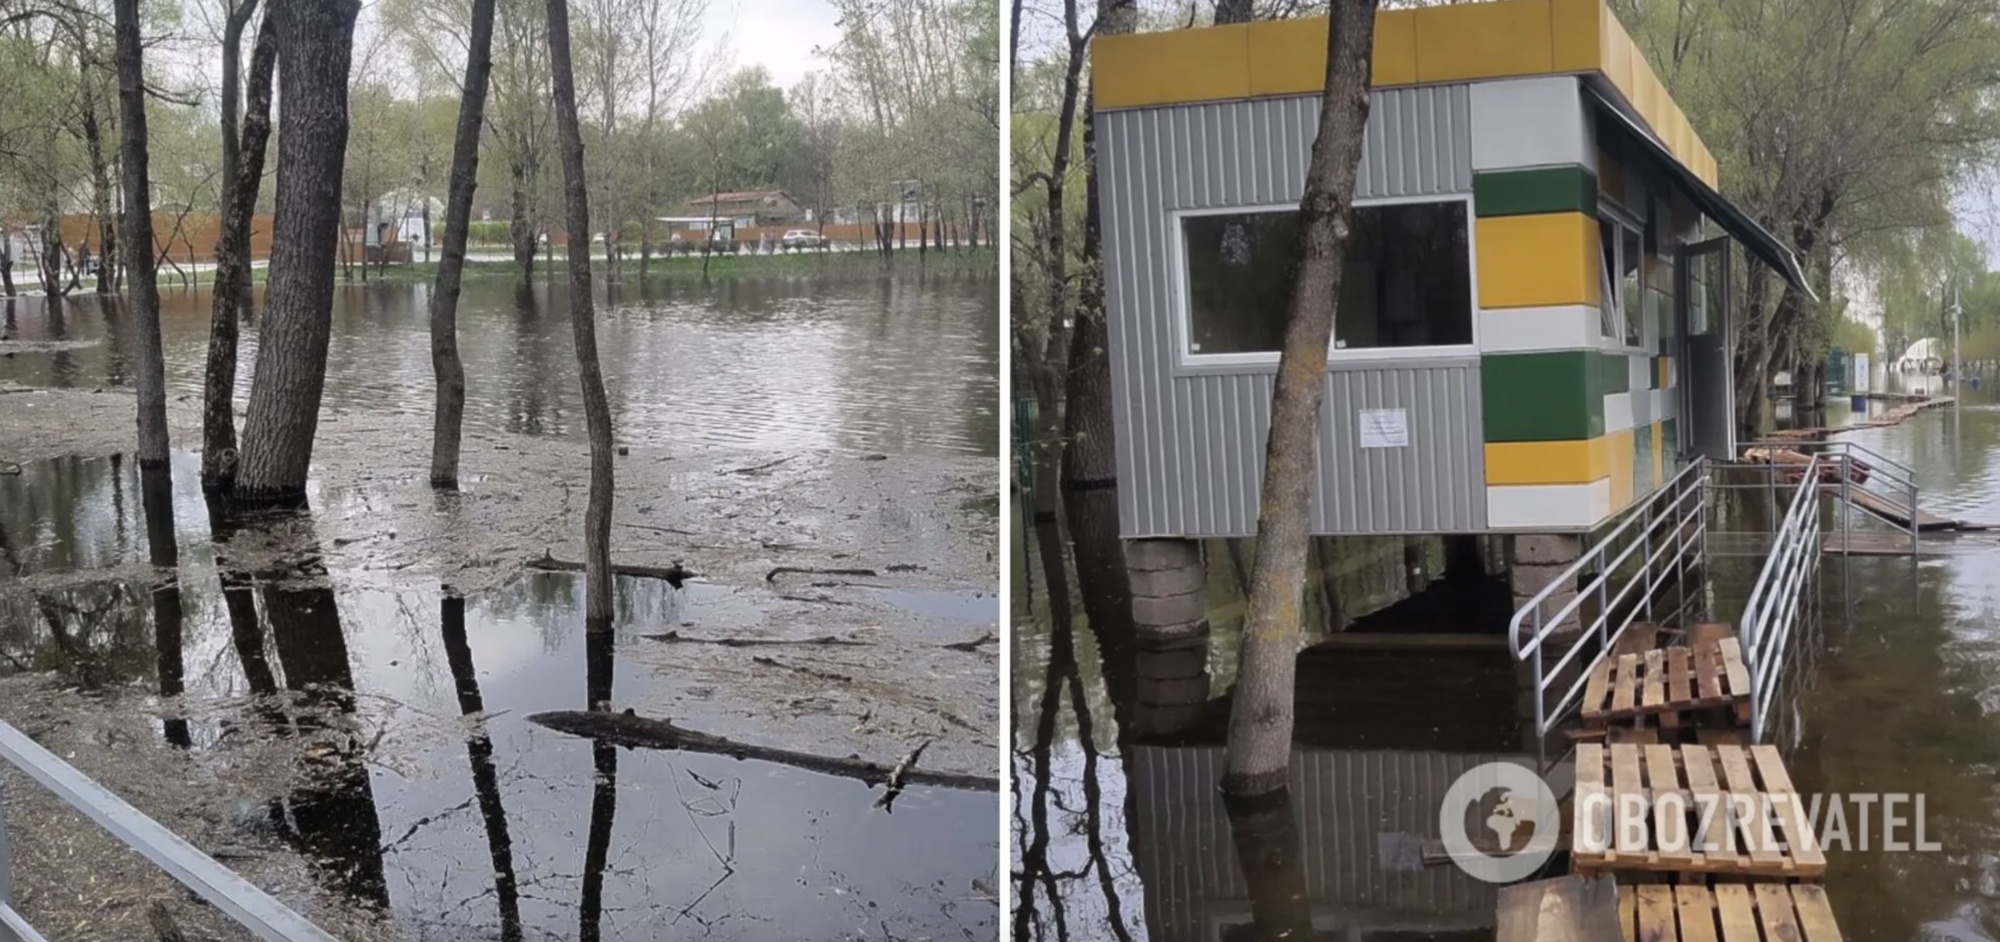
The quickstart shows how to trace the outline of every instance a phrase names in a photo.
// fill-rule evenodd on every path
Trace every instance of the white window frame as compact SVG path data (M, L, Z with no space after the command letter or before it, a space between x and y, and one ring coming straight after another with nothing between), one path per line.
M1196 208L1168 211L1172 331L1177 368L1206 372L1234 367L1273 367L1280 361L1280 352L1236 353L1195 353L1191 351L1191 310L1184 220L1196 217L1300 211L1300 202L1294 202ZM1479 336L1476 222L1471 194L1444 194L1422 196L1355 199L1354 208L1406 205L1459 203L1463 206L1467 242L1468 314L1473 335L1467 344L1363 348L1338 348L1338 336L1329 337L1328 365L1344 362L1401 360L1477 356Z
M1647 228L1623 209L1602 199L1598 204L1598 217L1621 231L1615 244L1612 265L1609 270L1600 269L1600 306L1612 308L1618 329L1616 336L1603 335L1604 349L1637 353L1649 350L1652 329L1644 315L1643 304L1650 280L1644 255ZM1640 339L1637 345L1627 343L1625 331L1630 315L1625 306L1627 300L1622 295L1622 271L1624 259L1624 234L1627 230L1639 237L1642 257L1639 266ZM1599 229L1600 244L1595 250L1602 262L1601 229Z

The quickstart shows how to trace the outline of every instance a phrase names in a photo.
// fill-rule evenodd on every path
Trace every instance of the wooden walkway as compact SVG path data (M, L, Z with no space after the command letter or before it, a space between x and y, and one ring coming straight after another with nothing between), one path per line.
M1812 884L1734 883L1672 885L1652 883L1614 885L1610 877L1569 876L1504 887L1499 891L1496 942L1691 942L1842 942L1843 938L1823 888Z
M1577 748L1577 789L1573 806L1572 865L1581 872L1613 870L1756 876L1780 879L1817 877L1825 871L1825 858L1812 831L1805 802L1799 798L1774 746L1735 746L1602 744L1584 743ZM1645 825L1635 833L1633 822Z
M1694 713L1724 708L1734 713L1736 723L1747 723L1750 700L1750 680L1736 637L1713 637L1697 640L1693 646L1673 646L1604 657L1587 681L1581 712L1586 731L1622 722L1642 727L1650 720L1667 730L1693 725Z
M1923 531L1956 530L1962 526L1959 521L1931 514L1919 508L1905 507L1858 487L1849 487L1844 490L1837 484L1824 484L1821 489L1826 493L1838 497L1844 496L1850 504L1876 517L1899 527L1909 527L1911 522L1910 512L1914 510L1917 529Z

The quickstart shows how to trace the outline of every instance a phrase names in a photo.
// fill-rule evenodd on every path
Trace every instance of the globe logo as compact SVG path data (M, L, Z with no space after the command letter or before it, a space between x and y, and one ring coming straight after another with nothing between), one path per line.
M1447 791L1440 808L1439 826L1442 839L1455 864L1472 876L1488 883L1512 883L1534 875L1555 851L1559 838L1560 814L1557 799L1547 783L1524 765L1502 761L1482 764L1459 776Z

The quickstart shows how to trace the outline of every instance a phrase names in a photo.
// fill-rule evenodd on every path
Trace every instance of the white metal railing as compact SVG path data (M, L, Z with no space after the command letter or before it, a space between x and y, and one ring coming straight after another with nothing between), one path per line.
M1771 550L1755 582L1743 610L1738 633L1751 683L1752 737L1761 741L1786 653L1786 645L1802 616L1802 605L1822 552L1820 507L1821 471L1830 466L1840 473L1844 484L1849 472L1844 463L1826 462L1821 455L1813 455L1805 467L1772 541Z
M1821 489L1839 497L1846 513L1863 512L1896 526L1908 534L1914 555L1920 539L1919 488L1913 469L1852 441L1832 439L1823 441L1768 441L1742 445L1740 451L1747 463L1767 468L1765 487L1777 492L1780 472L1788 474L1805 465L1779 464L1766 453L1760 460L1755 454L1767 450L1787 450L1818 461ZM1884 518L1882 510L1902 519L1900 523ZM1851 529L1843 518L1841 530Z
M1623 521L1597 541L1515 613L1508 628L1514 659L1528 663L1532 684L1536 738L1546 760L1546 737L1580 699L1590 671L1635 620L1653 620L1655 601L1664 585L1687 576L1687 560L1706 556L1708 461L1699 457L1625 513ZM1574 585L1575 597L1553 612L1544 612L1545 604ZM1594 612L1588 624L1583 624L1583 602L1594 599ZM1566 677L1569 682L1551 704L1550 697Z
M11 726L0 721L0 758L29 776L266 942L337 942L334 937L136 809ZM0 942L46 942L14 908L5 818L5 795L0 793Z

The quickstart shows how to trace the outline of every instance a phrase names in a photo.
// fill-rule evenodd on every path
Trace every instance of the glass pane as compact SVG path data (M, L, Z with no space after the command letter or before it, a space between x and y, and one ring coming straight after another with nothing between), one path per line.
M1620 307L1616 293L1618 284L1611 274L1617 271L1617 225L1609 220L1601 219L1599 224L1602 253L1602 262L1600 271L1601 315L1601 331L1603 336L1614 338L1620 336Z
M1470 344L1472 340L1472 303L1465 203L1456 202L1357 207L1353 213L1340 302L1336 311L1335 348L1364 349Z
M1640 233L1634 229L1622 229L1623 243L1620 255L1620 296L1623 307L1624 341L1628 346L1640 346L1643 341L1643 325L1642 264L1643 256Z
M1187 272L1189 354L1210 354L1273 352L1280 351L1300 252L1296 210L1272 212L1195 216L1183 218Z

